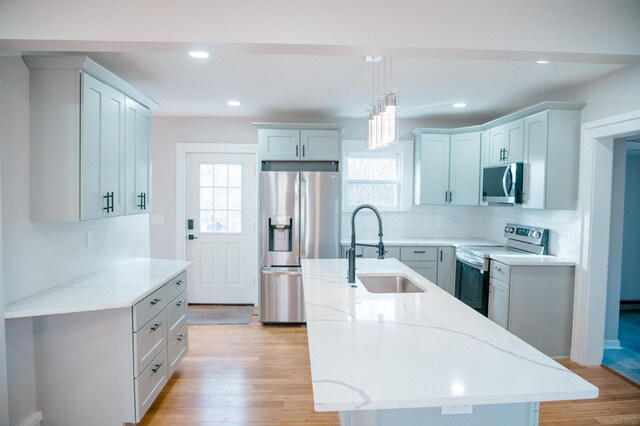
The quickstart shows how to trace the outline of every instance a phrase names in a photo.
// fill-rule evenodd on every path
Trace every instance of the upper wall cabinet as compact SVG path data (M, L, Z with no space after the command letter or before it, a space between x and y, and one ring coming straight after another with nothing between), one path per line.
M143 213L150 211L151 201L150 194L151 172L150 153L151 131L151 111L134 100L127 98L126 102L125 117L125 214Z
M489 165L497 165L503 163L523 162L524 156L524 123L523 119L518 119L514 121L489 129Z
M261 161L340 161L341 153L341 126L335 125L306 125L267 123L253 123L258 127L259 155Z
M575 210L577 204L578 186L580 123L580 112L567 110L546 110L524 118L525 162L524 199L523 208L551 209L556 210Z
M56 57L23 57L30 70L30 218L37 221L72 221L96 219L146 211L149 205L151 113L149 109L158 105L138 92L130 85L84 56Z
M480 131L461 134L416 134L415 149L415 180L414 185L415 195L414 200L415 204L442 204L465 205L479 205L480 154L481 144Z
M506 163L524 162L523 191L523 208L559 210L575 210L577 204L580 131L580 112L585 105L580 103L544 102L482 125L451 129L416 128L412 132L415 136L415 163L414 204L441 204L488 205L481 201L482 171L485 167Z

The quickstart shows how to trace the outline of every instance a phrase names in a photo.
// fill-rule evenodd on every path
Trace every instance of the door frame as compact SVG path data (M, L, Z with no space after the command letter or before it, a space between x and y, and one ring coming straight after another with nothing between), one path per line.
M600 365L603 357L605 331L611 215L611 203L613 168L613 154L614 140L640 132L640 110L630 112L582 124L580 161L579 196L578 210L581 218L581 239L579 260L576 266L571 359L582 365Z
M257 306L259 287L258 282L259 278L258 274L258 229L257 222L258 218L259 198L258 146L253 144L207 143L176 143L176 232L176 259L181 260L186 260L186 240L185 235L187 215L186 209L187 183L186 175L187 169L187 155L192 153L197 154L252 154L255 156L254 171L254 183L256 190L254 196L254 203L256 210L253 220L253 237L256 242L254 245L253 262L256 267L254 303Z

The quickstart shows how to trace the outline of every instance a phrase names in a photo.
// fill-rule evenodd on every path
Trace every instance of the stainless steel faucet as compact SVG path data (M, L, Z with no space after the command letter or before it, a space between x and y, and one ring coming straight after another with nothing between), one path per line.
M363 246L378 247L378 259L384 259L384 255L385 251L382 239L383 234L382 221L380 214L376 208L369 204L362 204L355 208L352 214L351 221L352 234L351 235L351 244L348 253L348 283L355 283L355 269L356 271L355 262L355 246ZM379 244L361 244L356 243L355 224L355 217L358 212L365 208L372 210L377 217L379 232L378 234L379 238Z

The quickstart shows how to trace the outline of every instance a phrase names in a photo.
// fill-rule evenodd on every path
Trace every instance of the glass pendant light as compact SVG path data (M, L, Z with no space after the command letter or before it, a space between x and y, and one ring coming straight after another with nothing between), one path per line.
M397 142L397 100L395 91L391 91L386 94L384 108L382 116L382 130L383 128L382 142L383 146L388 146Z
M371 110L367 110L367 131L368 135L367 148L374 149L385 147L397 143L398 137L399 120L398 115L397 92L391 89L391 63L389 69L389 89L385 91L383 96L375 101ZM370 62L379 63L382 58L378 57L366 57L365 61ZM375 86L376 76L376 69L374 64L372 80L373 86ZM385 75L382 86L386 86L386 60L385 63ZM378 64L378 84L381 78ZM375 89L372 91L375 99ZM378 90L380 90L379 83Z

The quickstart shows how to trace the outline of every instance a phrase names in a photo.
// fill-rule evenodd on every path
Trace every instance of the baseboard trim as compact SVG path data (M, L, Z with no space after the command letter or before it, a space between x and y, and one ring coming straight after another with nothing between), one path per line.
M41 422L43 419L43 414L40 410L36 412L32 413L27 419L20 424L20 426L39 426Z
M622 349L620 342L618 339L605 339L604 342L604 349Z

